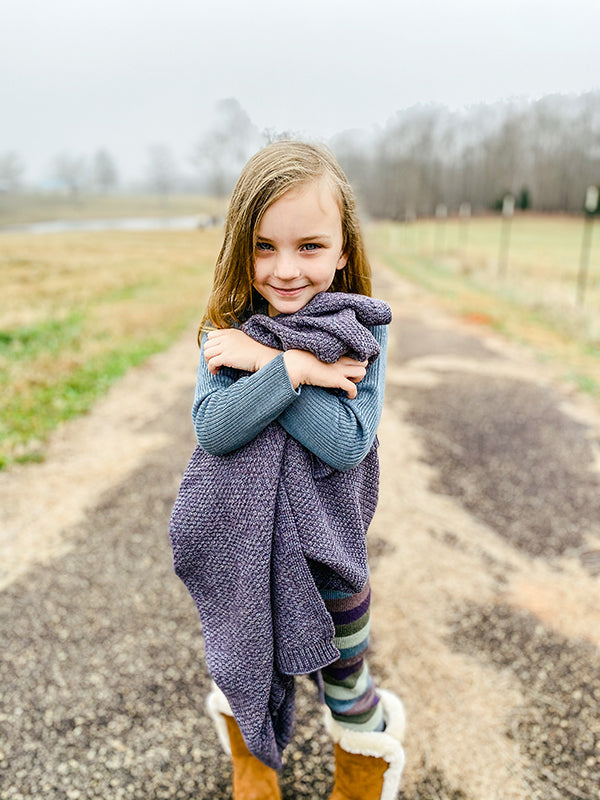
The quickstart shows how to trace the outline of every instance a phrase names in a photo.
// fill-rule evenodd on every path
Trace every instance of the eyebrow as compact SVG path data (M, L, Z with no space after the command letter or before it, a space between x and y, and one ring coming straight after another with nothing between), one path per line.
M332 241L332 237L327 234L313 234L315 235L301 237L298 241L300 243L304 243L319 240L328 242ZM257 234L257 240L263 241L269 243L273 243L273 240L268 237Z

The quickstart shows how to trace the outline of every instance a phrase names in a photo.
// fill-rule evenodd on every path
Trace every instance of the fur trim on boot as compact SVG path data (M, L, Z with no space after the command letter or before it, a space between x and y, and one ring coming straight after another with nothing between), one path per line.
M211 689L206 701L206 707L209 714L213 721L219 740L224 751L231 756L231 748L225 716L234 716L226 696L213 681Z
M401 743L405 732L405 714L403 705L399 698L390 691L378 689L378 694L383 707L386 729L382 732L369 732L355 731L341 725L333 719L328 709L325 717L326 727L335 745L336 759L336 771L334 788L329 800L396 800L405 759L404 751Z

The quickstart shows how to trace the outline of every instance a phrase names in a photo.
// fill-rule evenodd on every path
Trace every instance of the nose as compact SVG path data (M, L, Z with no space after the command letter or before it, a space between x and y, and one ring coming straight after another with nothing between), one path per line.
M274 269L274 276L283 280L288 280L296 278L300 275L300 271L293 255L291 254L281 252L276 255Z

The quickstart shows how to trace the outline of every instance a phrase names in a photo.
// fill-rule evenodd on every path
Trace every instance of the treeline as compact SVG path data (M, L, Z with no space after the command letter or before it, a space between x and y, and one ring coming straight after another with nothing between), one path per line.
M119 185L119 175L117 166L113 157L106 149L100 148L90 158L65 152L56 155L49 165L47 181L51 185L76 197L86 192L106 193L116 190ZM16 151L0 152L0 194L11 195L28 188L25 179L27 168L26 163Z
M505 194L512 193L518 208L547 212L582 212L587 186L600 184L600 90L577 96L551 95L534 102L515 102L476 106L457 113L440 106L418 106L398 112L383 129L373 135L358 131L341 134L332 141L332 147L361 198L366 211L376 218L406 219L414 216L433 215L436 209L445 206L449 213L457 212L463 203L469 203L474 213L500 208Z
M334 137L329 143L359 194L364 211L376 218L401 219L433 215L443 207L450 214L469 207L473 214L501 208L506 193L513 194L517 208L546 212L581 213L588 185L600 185L600 90L580 95L550 95L536 101L516 101L475 106L457 112L443 106L421 105L398 111L383 128L347 131ZM148 146L145 174L135 183L139 188L165 197L176 192L199 191L222 197L229 195L243 162L269 140L298 136L292 131L260 130L234 97L218 102L212 124L191 144L182 162L178 161L167 143ZM126 190L115 158L102 147L91 157L85 158L66 153L57 156L48 169L54 186L77 198L90 191L111 192ZM14 152L0 153L0 196L13 194L24 187L25 162Z

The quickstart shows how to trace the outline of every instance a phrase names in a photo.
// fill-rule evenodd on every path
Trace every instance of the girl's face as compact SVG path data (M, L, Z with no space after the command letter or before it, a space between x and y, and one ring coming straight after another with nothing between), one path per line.
M270 206L264 214L257 230L257 240L254 259L254 275L253 286L263 298L268 301L270 315L295 312L302 308L318 293L330 288L337 270L345 266L347 258L343 251L343 241L341 215L331 186L324 178L292 188Z

